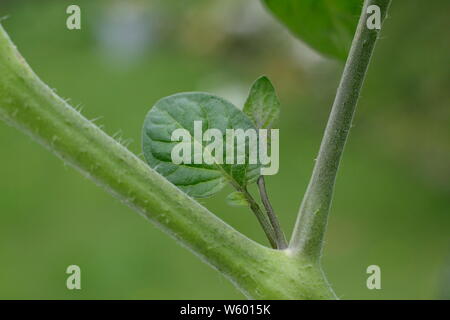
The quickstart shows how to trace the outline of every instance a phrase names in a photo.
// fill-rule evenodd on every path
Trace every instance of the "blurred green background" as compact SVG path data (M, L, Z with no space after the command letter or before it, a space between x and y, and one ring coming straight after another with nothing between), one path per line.
M305 190L342 69L341 63L323 58L292 37L265 11L257 0L219 0L73 1L59 0L49 1L1 0L0 5L2 23L26 59L43 80L75 106L80 106L84 115L102 125L106 132L126 141L133 152L140 154L140 131L145 114L159 98L181 91L209 91L242 105L252 81L262 74L269 75L277 88L282 104L282 116L279 124L281 141L281 162L279 174L267 179L270 196L287 233L291 232L302 195ZM443 37L448 32L450 1L395 0L370 69L339 175L326 241L324 268L338 295L344 299L417 299L450 298L450 102L449 41ZM243 297L229 282L173 240L15 129L0 123L0 299L81 299L230 299ZM227 191L203 203L223 219L250 237L266 243L256 220L248 210L228 207L224 202ZM74 2L82 7L82 31L70 31L65 28L67 6ZM65 285L67 265L78 264L82 271L82 291L68 291ZM382 269L382 290L368 290L366 268L374 263Z

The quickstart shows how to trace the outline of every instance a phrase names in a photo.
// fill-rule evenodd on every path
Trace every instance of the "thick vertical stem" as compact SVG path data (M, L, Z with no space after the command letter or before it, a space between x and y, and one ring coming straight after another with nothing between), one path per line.
M331 203L336 176L342 154L349 132L360 93L380 29L368 29L367 20L374 12L368 13L368 7L376 5L381 11L380 21L382 22L386 16L391 0L365 0L363 9L353 41L325 132L310 182L303 200L290 244L290 249L317 261L321 254L328 215Z

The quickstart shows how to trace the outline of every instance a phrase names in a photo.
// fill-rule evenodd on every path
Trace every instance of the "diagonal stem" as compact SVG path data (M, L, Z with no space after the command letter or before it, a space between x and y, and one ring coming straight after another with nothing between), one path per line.
M74 109L38 78L24 60L0 25L0 118L29 135L67 163L72 165L88 178L122 201L130 207L150 220L223 274L228 277L239 287L248 291L254 285L248 280L252 261L258 260L266 248L249 239L224 222L200 204L182 192L119 143Z
M306 192L302 202L290 245L290 249L315 261L320 260L328 215L331 204L336 176L344 147L347 140L358 99L380 30L368 28L366 22L368 17L367 8L373 5L378 6L381 10L381 21L385 19L391 0L365 0L362 12L333 106L320 148L317 160Z

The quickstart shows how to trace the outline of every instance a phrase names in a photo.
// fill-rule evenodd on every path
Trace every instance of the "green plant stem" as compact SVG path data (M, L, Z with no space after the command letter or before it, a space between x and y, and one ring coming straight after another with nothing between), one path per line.
M290 249L307 256L313 260L319 260L321 255L324 235L331 203L336 176L344 147L347 140L358 99L377 39L379 30L369 30L366 25L367 17L367 6L376 5L381 8L381 21L385 19L391 0L365 0L362 12L351 48L332 109L309 185L302 202L290 245Z
M170 183L124 147L79 113L58 96L33 73L0 25L0 118L24 132L43 145L59 157L76 168L88 178L150 220L230 280L246 297L254 299L334 299L335 295L326 281L319 267L308 259L301 256L293 256L288 250L274 250L260 245L241 234Z
M266 189L264 176L261 175L258 179L257 182L258 187L261 199L262 202L266 210L267 215L273 228L275 235L278 249L286 249L288 245L277 216L270 202Z

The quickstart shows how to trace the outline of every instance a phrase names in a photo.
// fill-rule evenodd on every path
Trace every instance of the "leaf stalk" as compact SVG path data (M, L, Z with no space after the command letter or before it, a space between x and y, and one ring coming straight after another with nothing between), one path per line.
M250 208L255 215L269 241L270 244L273 249L278 249L279 247L277 240L276 234L272 225L267 215L263 212L258 204L253 197L246 188L244 189L241 188L237 190L242 193L247 201Z
M261 199L262 202L266 210L267 215L269 219L274 231L278 249L286 249L288 246L287 241L280 224L277 216L271 204L267 193L264 176L261 175L258 179L257 182L258 187Z

